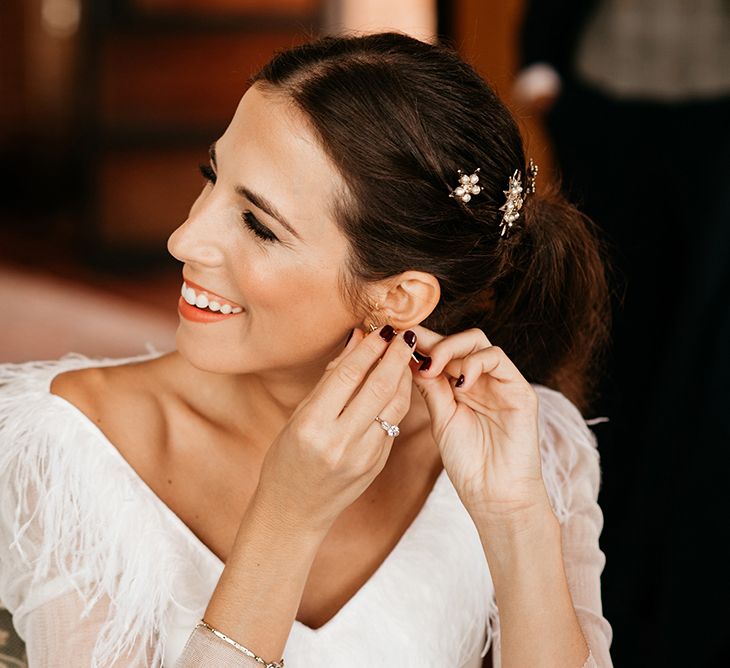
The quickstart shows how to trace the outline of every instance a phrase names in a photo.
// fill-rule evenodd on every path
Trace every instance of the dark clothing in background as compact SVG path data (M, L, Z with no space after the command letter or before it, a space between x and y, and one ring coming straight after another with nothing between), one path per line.
M527 66L535 62L545 62L551 64L564 79L572 77L574 54L583 28L600 2L596 0L526 0L526 4L520 44L522 65Z
M600 401L591 415L610 417L610 422L594 425L602 460L603 486L599 500L606 519L600 545L608 557L602 580L604 614L613 627L612 657L619 668L658 666L720 667L730 665L730 635L726 624L730 590L730 372L730 94L671 103L614 96L578 78L573 67L578 39L599 2L529 2L523 36L525 65L541 61L553 65L563 78L563 93L545 118L566 188L584 211L599 224L614 247L614 262L623 276L614 305L615 317L613 347Z

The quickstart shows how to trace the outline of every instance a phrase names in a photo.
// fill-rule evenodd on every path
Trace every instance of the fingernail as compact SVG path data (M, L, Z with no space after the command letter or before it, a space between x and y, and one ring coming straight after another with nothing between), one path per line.
M419 370L424 371L430 368L432 360L429 356L422 353L417 350L412 351L412 356L419 365Z
M463 374L461 374L458 378L455 384L455 387L460 387L464 384L465 380L465 378Z
M416 341L416 335L412 330L407 330L403 335L405 341L412 349L415 345Z
M391 325L387 324L382 327L382 328L379 334L386 342L390 342L395 335L395 330Z

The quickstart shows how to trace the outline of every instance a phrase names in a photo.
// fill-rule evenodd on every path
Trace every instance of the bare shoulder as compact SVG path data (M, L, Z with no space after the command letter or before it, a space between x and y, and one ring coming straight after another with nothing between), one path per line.
M49 389L51 393L60 396L84 413L128 459L135 459L135 448L142 444L160 443L160 435L164 433L164 407L160 398L164 395L166 356L113 366L90 367L66 371L54 376Z
M91 409L93 413L106 412L114 408L114 412L124 407L114 403L117 398L135 402L148 401L154 396L154 389L162 384L160 373L164 357L110 366L93 366L65 371L56 375L50 384L50 392L63 398L80 407Z
M82 410L87 414L97 412L82 409L92 407L94 397L98 396L103 387L105 372L105 368L95 367L85 368L68 370L58 374L53 378L49 389L52 394L62 397Z

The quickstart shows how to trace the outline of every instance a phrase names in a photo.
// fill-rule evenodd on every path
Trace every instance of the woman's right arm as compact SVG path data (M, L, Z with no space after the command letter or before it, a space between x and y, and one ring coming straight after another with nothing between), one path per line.
M412 375L408 365L416 336L411 332L396 336L391 328L390 333L355 331L344 351L330 365L317 387L300 405L267 452L256 492L243 517L231 553L203 617L207 623L270 662L279 661L295 618L313 559L336 517L365 491L386 464L394 440L372 417L383 414L396 425L409 410ZM103 586L91 579L90 593L105 596L118 585L116 567L127 566L125 588L119 591L119 614L96 601L94 615L81 618L81 600L75 591L63 596L53 595L54 580L24 593L6 582L23 611L22 619L30 666L86 665L94 654L121 648L127 659L106 661L104 667L150 665L143 657L159 657L162 641L153 627L165 622L167 591L162 599L141 600L139 587L158 588L149 575L152 568L155 578L169 577L164 561L151 554L135 580L128 568L139 568L139 556L124 550L129 559L111 559L100 553L106 538L102 512L85 542L95 551L97 571L103 576ZM203 628L191 629L187 645L175 665L179 668L215 665L219 654L227 656L224 665L262 665ZM77 499L87 487L74 477L79 463L66 477L75 481L64 486L72 498L56 500L54 507L95 508L96 497ZM58 525L53 516L33 519L34 540L26 540L30 549L39 541L56 558L55 533L49 537L45 527ZM73 544L67 539L62 557L72 562L74 579L94 578L95 574L83 569ZM114 633L133 628L135 636L103 638L112 626ZM118 530L133 534L138 528L125 524ZM130 654L126 651L136 638L143 638ZM26 563L18 560L18 573L25 574ZM126 490L119 490L122 499L133 501ZM44 487L42 498L51 498ZM94 646L102 638L103 648Z
M218 620L223 620L223 632L236 623L245 625L247 638L256 638L250 643L240 637L233 637L266 661L277 661L281 659L286 639L290 633L313 561L327 530L313 530L303 525L298 527L278 522L270 506L259 502L255 495L242 520L229 558L205 614L205 620L214 627L220 628ZM233 666L262 665L213 634L210 630L198 627L192 633L182 655L176 664L176 668L197 668L210 654L230 656Z
M412 331L396 335L392 327L366 335L356 329L340 356L331 362L318 385L300 405L266 452L257 489L241 524L231 554L205 612L205 621L268 661L279 661L291 630L314 557L336 518L370 486L384 467L393 446L393 436L385 432L374 416L384 415L396 425L407 413L410 406L412 375L409 364L416 337Z

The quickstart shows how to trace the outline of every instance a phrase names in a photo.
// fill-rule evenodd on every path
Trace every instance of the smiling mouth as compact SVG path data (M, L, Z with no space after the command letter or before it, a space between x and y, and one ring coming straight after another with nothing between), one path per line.
M206 290L195 284L188 281L184 281L181 288L181 295L186 303L201 310L225 315L241 313L243 309L241 306L216 294Z

